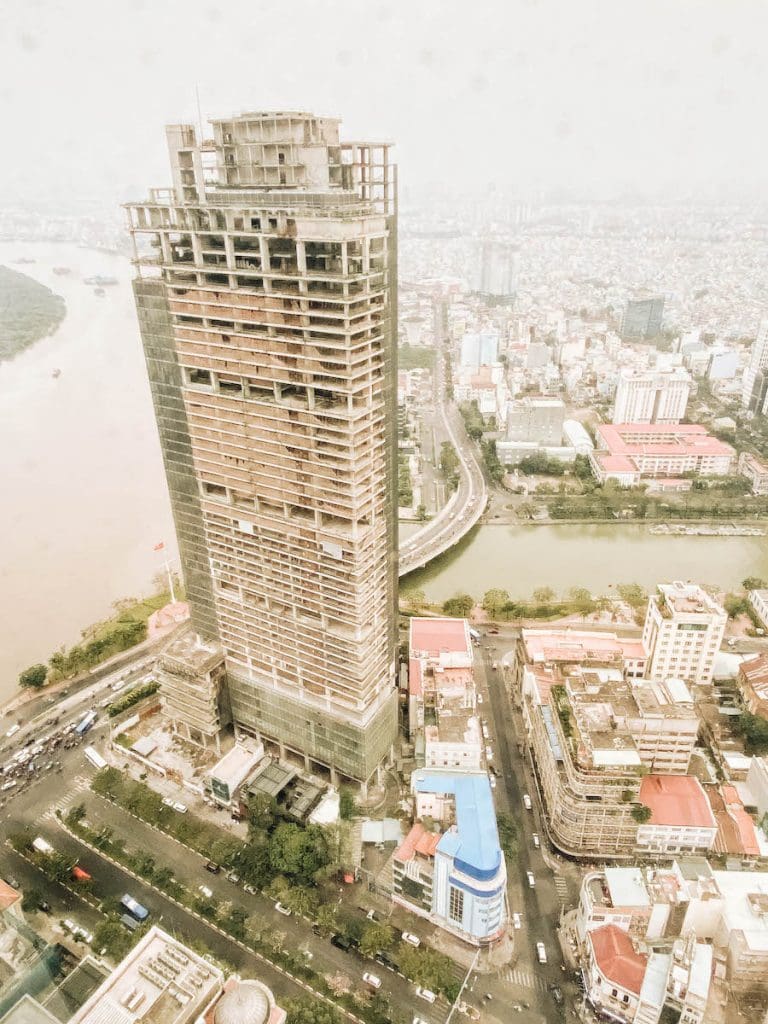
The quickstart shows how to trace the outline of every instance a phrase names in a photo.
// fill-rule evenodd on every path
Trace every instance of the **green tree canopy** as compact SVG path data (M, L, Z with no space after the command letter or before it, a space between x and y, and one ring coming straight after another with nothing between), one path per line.
M482 606L492 617L496 618L510 600L510 596L506 590L496 588L492 588L483 595Z
M768 753L768 720L745 711L733 721L733 731L744 739L746 754L761 756Z
M275 871L299 882L309 883L313 881L315 873L326 865L330 860L324 835L320 827L310 826L305 829L294 823L282 823L276 827L269 840L269 849L270 863Z
M635 822L639 824L644 824L651 818L652 814L651 808L644 804L634 804L631 810L631 815Z
M555 599L556 595L554 590L547 586L535 588L532 595L534 601L540 604L549 604Z
M251 797L248 804L248 817L249 835L255 832L270 832L275 825L277 817L277 805L275 800L269 793L258 792Z
M474 606L474 598L466 594L457 594L443 602L442 609L445 614L449 616L464 617L468 616Z
M284 1005L287 1012L286 1024L343 1024L343 1019L341 1015L335 1008L313 996L306 996L296 999L286 1000Z
M766 583L762 578L754 576L748 576L742 581L742 585L746 591L749 591L766 588Z
M360 943L360 950L364 956L374 956L377 952L386 950L391 947L394 941L394 932L391 926L373 921L365 923Z
M32 688L39 689L43 687L46 681L47 675L47 666L40 664L35 664L21 672L18 678L18 683L21 688Z

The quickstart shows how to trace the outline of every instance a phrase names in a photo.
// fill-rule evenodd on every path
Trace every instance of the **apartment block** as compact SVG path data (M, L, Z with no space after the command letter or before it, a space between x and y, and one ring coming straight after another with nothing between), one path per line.
M251 112L211 122L212 138L199 139L193 125L172 125L166 130L174 188L151 190L148 200L127 205L137 275L134 290L194 628L204 645L220 644L226 671L226 703L236 730L305 757L306 763L365 782L390 754L398 723L395 681L396 539L396 176L385 142L341 142L338 120L300 112Z
M727 619L725 609L699 585L679 582L658 585L656 594L650 596L643 631L642 642L648 653L647 676L652 679L678 678L691 685L707 685L712 683L715 658L721 646Z
M565 405L561 399L542 396L538 397L526 396L508 403L507 410L506 437L508 441L529 442L537 446L560 446L563 439L565 415Z
M768 589L757 589L749 592L748 599L757 617L760 621L764 629L768 629Z
M645 424L678 424L685 414L692 381L689 373L680 366L668 369L637 370L625 369L620 373L617 386L612 422L616 424L640 423Z
M661 331L665 301L663 296L644 296L628 300L623 314L621 328L621 337L625 340L643 340L657 336Z
M744 375L742 391L742 405L744 409L759 414L765 412L765 404L768 397L768 318L760 322L755 340L751 348L748 366Z

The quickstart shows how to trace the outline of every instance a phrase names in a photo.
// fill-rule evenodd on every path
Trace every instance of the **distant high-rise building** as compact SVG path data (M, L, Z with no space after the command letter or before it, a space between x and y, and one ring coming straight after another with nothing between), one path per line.
M525 364L525 368L529 370L545 368L552 360L552 351L549 345L542 341L531 340L526 351Z
M479 264L476 283L476 291L491 300L495 300L501 304L513 302L517 289L519 251L517 246L510 242L498 240L485 240L480 244Z
M742 405L745 409L757 413L765 413L768 400L768 319L764 319L760 323L756 337L751 350L749 362L744 378L742 393Z
M148 200L128 205L138 273L134 288L195 636L175 648L165 667L174 678L174 715L184 723L184 678L188 678L198 714L187 723L190 739L205 733L199 716L215 721L214 698L241 731L304 755L305 760L364 783L389 755L397 732L396 655L396 250L395 175L387 143L340 142L338 120L300 112L258 113L212 121L213 140L200 143L191 124L167 128L174 189L152 191ZM220 651L226 682L213 662Z
M663 296L628 299L624 312L620 332L623 339L627 340L648 339L656 336L661 332L665 300Z
M460 351L460 366L478 369L485 364L489 366L498 362L499 334L493 330L483 332L467 332L461 340Z
M642 639L647 655L646 676L652 680L680 679L690 684L710 684L713 678L714 662L722 642L727 618L727 614L723 607L698 585L679 582L660 584L649 600L644 626Z
M613 422L617 424L638 423L677 424L684 418L691 386L691 375L679 366L668 370L656 370L638 371L626 369L620 374L615 399Z
M507 413L507 440L519 442L532 442L543 447L560 446L562 442L565 413L564 403L559 398L526 396L509 403Z

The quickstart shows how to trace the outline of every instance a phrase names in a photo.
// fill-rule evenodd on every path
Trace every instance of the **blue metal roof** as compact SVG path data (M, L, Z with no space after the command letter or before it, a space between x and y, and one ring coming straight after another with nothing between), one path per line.
M453 858L456 869L480 881L491 880L498 871L502 861L491 789L487 774L416 771L411 780L416 791L440 794L450 794L454 795L457 831L444 834L438 843L437 850Z

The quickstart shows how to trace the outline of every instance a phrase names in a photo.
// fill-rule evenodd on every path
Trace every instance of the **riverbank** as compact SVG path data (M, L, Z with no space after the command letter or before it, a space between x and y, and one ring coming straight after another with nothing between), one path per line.
M0 362L12 359L23 351L56 331L66 315L66 304L64 298L30 276L6 265L0 265Z

